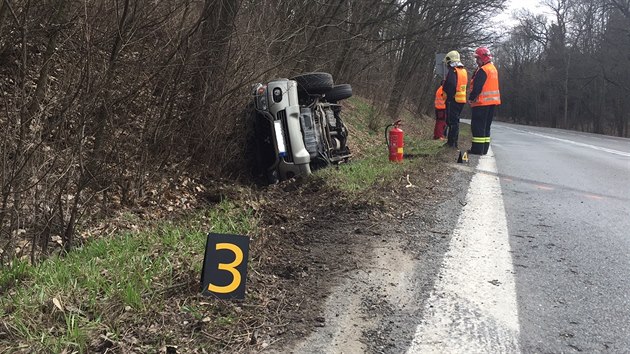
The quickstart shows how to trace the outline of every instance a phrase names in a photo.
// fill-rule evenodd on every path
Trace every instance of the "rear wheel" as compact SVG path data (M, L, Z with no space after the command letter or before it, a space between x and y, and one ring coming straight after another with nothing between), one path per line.
M346 99L352 96L352 89L351 85L347 84L341 84L339 85L334 85L329 91L325 93L325 97L326 101L333 103L341 100Z
M333 79L331 74L323 72L313 72L299 75L292 77L291 80L295 80L298 85L298 90L304 92L308 94L324 94L328 92L333 86Z

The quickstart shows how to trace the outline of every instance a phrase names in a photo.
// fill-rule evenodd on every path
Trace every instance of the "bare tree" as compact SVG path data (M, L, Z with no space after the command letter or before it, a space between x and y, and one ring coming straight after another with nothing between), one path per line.
M621 78L627 76L628 52L630 48L627 34L630 23L624 13L628 2L610 1L546 1L547 6L554 12L553 21L549 22L543 17L525 14L521 17L519 26L513 29L510 41L505 41L502 45L504 55L515 51L522 53L530 46L517 47L514 38L520 38L526 43L537 43L534 51L538 57L527 59L527 72L523 71L523 63L513 58L502 63L504 71L509 75L503 76L502 85L508 92L513 94L504 106L508 107L514 120L589 131L599 133L614 133L621 136L628 136L627 103L620 97L627 92L627 84ZM546 113L541 120L539 114L525 108L531 103L538 107L546 107ZM538 92L538 97L534 97L524 88L531 88Z
M355 93L370 98L393 118L405 107L420 112L426 109L435 83L433 70L434 52L492 43L492 33L483 30L485 21L505 0L480 1L394 0L337 0L322 2L299 0L226 0L183 1L123 0L118 1L88 0L5 0L0 3L0 111L0 225L0 265L29 252L32 262L48 252L53 244L60 244L66 252L78 243L77 234L82 226L119 208L134 206L164 189L180 175L240 177L245 167L245 120L239 112L247 106L250 84L278 77L289 77L307 71L331 71L337 83L351 83ZM611 70L603 70L606 89L618 83ZM614 1L607 6L623 16L624 2ZM531 63L523 61L520 70L526 79ZM607 27L605 32L612 41L618 38Z

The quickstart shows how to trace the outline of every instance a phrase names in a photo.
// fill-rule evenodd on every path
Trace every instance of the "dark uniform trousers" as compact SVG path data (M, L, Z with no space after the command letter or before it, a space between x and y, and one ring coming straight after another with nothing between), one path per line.
M448 131L447 140L447 145L453 147L457 147L458 145L459 126L460 120L460 115L464 106L464 103L458 103L454 101L449 100L446 102Z
M480 106L472 107L471 114L472 146L470 152L472 154L484 155L488 152L490 144L490 129L493 118L495 105L489 105L487 106Z

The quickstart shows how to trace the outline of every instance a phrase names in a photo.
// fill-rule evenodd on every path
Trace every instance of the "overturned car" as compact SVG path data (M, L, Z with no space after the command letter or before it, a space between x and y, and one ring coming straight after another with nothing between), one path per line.
M267 183L274 183L300 175L305 175L316 169L348 160L351 156L347 143L348 137L348 130L340 117L341 107L338 102L352 96L352 88L349 84L334 85L332 76L327 73L315 72L300 75L287 79L275 79L266 84L258 83L253 86L254 111L251 116L255 142L256 169Z

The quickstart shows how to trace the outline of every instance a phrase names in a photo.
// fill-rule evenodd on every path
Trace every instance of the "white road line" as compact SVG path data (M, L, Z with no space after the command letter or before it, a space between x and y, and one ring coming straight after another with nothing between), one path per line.
M503 128L510 129L521 132L541 137L562 142L571 144L596 150L618 155L626 157L630 157L630 153L622 151L606 148L589 144L582 143L566 139L559 138L552 136L548 135L519 129L508 127L503 126Z
M476 173L471 182L467 195L467 203L464 207L443 262L439 277L424 309L423 318L417 328L414 339L407 353L508 353L519 352L519 327L514 276L504 205L494 157L491 151L488 155L481 157L477 169L492 173Z

